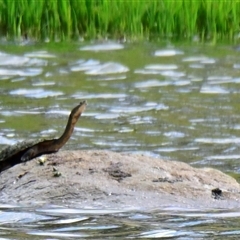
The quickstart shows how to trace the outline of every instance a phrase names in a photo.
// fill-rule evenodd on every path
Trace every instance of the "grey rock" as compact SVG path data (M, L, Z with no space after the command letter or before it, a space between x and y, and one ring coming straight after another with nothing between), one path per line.
M207 208L231 208L238 207L240 203L240 185L236 180L220 171L210 168L195 168L185 163L175 161L163 160L142 155L119 153L108 151L61 151L55 154L45 155L47 161L43 164L39 164L38 158L23 164L19 164L5 171L0 174L0 203L42 204L46 203L59 204L71 204L82 207L119 208L150 209L162 207Z

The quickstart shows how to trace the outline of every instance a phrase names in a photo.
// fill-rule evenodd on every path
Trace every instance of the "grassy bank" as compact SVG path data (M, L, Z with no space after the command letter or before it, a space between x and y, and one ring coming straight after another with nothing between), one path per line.
M213 40L224 39L236 40L240 29L240 2L227 0L130 0L27 0L0 0L0 35L9 37L8 38L25 36L31 38L44 39L48 38L52 40L60 39L64 40L82 37L87 38L95 38L102 37L119 38L123 36L134 38L165 38L190 39L197 36L200 40L211 39Z

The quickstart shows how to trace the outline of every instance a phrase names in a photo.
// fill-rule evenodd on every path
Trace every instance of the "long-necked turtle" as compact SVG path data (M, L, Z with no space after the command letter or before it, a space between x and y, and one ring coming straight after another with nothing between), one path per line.
M76 107L72 109L71 113L69 116L67 124L65 130L60 138L56 139L47 140L41 139L24 141L8 147L2 150L0 154L0 172L1 172L17 164L28 161L34 158L43 154L47 154L56 152L68 141L79 118L85 109L88 102L84 101L79 103Z

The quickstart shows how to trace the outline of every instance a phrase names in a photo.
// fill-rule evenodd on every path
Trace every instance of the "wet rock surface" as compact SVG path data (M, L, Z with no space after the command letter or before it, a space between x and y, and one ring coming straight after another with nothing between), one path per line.
M217 170L209 168L195 168L185 163L181 162L163 160L142 155L129 154L106 151L96 151L61 151L55 154L46 155L46 162L40 164L37 158L24 164L17 165L5 171L0 174L0 203L42 204L46 203L61 204L65 203L74 204L83 207L118 208L122 207L139 208L177 207L192 208L233 208L239 206L240 202L240 185L235 179Z

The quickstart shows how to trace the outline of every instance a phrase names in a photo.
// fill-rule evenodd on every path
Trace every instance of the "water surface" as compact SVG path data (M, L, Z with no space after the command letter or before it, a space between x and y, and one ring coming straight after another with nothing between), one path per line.
M235 239L239 234L239 220L240 212L236 210L232 211L218 210L210 211L206 211L194 209L159 209L148 212L143 212L135 210L117 210L111 209L107 210L74 208L54 206L46 206L36 209L30 207L26 208L6 205L1 205L0 207L3 211L0 215L0 233L1 239L104 239L102 238L119 239L127 238L134 239L202 239Z
M217 46L151 43L76 43L67 43L20 45L6 45L0 47L0 148L24 139L54 136L59 136L64 129L68 115L72 108L84 99L88 101L88 108L79 121L72 137L63 149L103 149L123 152L142 153L167 159L183 161L199 167L210 166L238 176L239 172L240 114L239 94L240 88L240 62L239 53L232 46L222 45ZM240 210L226 211L197 210L190 214L187 210L177 211L170 209L145 212L129 210L125 212L112 212L101 214L95 210L91 214L80 208L75 208L71 217L64 213L56 216L56 212L40 211L35 208L18 207L3 208L0 214L0 237L7 239L36 239L81 238L107 237L156 238L165 237L181 239L203 238L218 239L239 235L236 221Z

